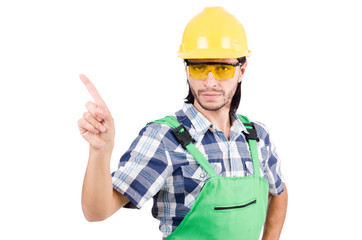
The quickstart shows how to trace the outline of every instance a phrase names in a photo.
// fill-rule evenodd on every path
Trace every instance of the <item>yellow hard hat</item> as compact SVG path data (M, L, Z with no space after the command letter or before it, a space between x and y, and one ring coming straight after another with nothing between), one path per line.
M194 17L187 25L184 31L182 41L178 53L178 57L185 59L216 58L238 58L246 56L250 56L250 50L248 50L246 36L244 28L236 18L221 7L207 7L199 14Z

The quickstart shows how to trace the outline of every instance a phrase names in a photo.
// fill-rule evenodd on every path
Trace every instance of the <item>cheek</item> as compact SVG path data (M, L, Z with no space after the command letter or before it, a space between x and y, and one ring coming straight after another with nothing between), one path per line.
M233 79L232 81L225 83L223 87L225 91L231 91L235 89L238 83L238 79Z
M196 90L202 88L203 84L203 81L192 79L190 76L188 79L188 82L191 88Z
M227 90L225 87L225 92L227 92L227 95L230 97L234 96L235 93L238 86L239 82L235 81L234 83L233 81L233 84L228 85Z

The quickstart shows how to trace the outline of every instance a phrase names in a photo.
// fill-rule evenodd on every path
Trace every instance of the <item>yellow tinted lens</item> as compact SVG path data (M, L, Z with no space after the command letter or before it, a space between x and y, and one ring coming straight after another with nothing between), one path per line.
M233 78L234 76L235 70L235 66L218 64L214 65L203 64L199 64L197 65L189 65L189 74L192 78L200 80L206 80L207 76L210 71L212 72L215 79L219 81L227 80Z
M190 65L189 68L189 74L192 78L200 80L206 80L207 76L210 71L209 65L203 64L199 64L201 65Z
M213 74L215 79L221 81L230 79L234 77L235 70L235 66L229 65L215 65L213 70Z

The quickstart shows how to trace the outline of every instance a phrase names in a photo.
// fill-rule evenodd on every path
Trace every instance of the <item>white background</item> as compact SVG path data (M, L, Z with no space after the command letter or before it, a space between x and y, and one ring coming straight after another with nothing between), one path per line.
M245 28L252 53L242 87L242 98L239 112L266 124L277 147L289 192L289 207L281 239L360 239L361 191L361 103L362 17L358 1L198 1L194 0L170 1L14 1L0 2L0 124L1 128L0 173L0 239L161 239L157 221L151 217L151 200L140 210L122 209L105 222L89 223L83 218L80 201L82 184L88 158L88 145L79 134L77 122L86 109L85 104L91 97L78 77L80 73L86 74L96 86L111 110L116 124L116 140L110 168L115 171L119 159L146 123L179 110L187 93L186 79L181 59L176 57L184 28L189 20L206 6L222 6L240 20Z

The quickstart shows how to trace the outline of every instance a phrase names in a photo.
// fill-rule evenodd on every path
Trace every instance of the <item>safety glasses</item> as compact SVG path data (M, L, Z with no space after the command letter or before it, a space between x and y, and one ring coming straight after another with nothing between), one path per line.
M209 72L211 71L213 75L216 80L221 81L222 81L234 78L236 67L243 65L239 62L234 64L230 63L210 62L190 62L186 60L186 64L188 68L188 72L189 76L195 79L200 80L206 80L207 77Z

